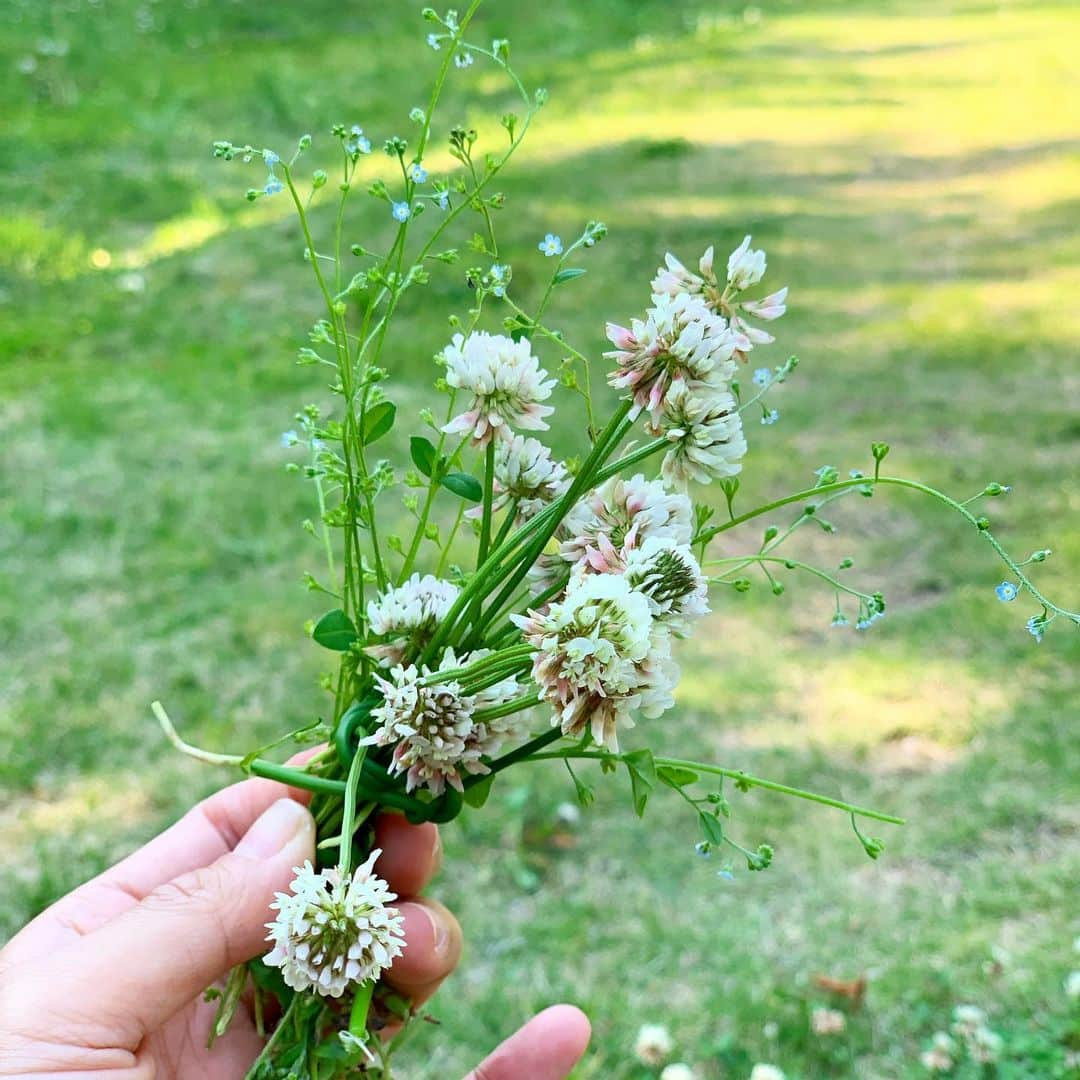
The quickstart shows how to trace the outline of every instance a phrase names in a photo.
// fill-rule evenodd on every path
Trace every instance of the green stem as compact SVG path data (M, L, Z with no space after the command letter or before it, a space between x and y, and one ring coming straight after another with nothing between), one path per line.
M485 449L485 467L484 474L483 507L477 564L478 568L485 560L489 551L491 535L495 458L495 440L492 436Z
M347 878L350 873L358 786L367 747L360 746L352 759L345 788L342 825L340 836L339 867L342 877Z
M837 590L862 600L871 600L872 596L844 584L830 574L802 561L777 556L759 555L735 556L710 560L704 565L711 566L720 564L737 563L733 569L722 576L726 577L748 565L766 563L779 564L789 569L799 569L827 582Z

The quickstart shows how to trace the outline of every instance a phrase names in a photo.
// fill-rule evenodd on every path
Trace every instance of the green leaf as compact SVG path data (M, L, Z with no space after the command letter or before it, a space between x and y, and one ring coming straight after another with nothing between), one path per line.
M574 268L568 267L560 270L554 275L554 284L560 284L577 278L588 272L582 268Z
M658 766L657 771L657 776L663 782L676 789L693 784L699 780L699 774L686 768L670 766Z
M466 786L464 793L464 802L472 808L480 808L485 804L489 796L496 774L491 772L476 783Z
M699 822L704 836L707 842L714 845L720 845L724 843L724 833L723 826L717 818L702 811L699 814Z
M396 406L387 400L377 404L367 412L364 421L362 436L362 441L365 446L374 442L390 431L395 421L396 413Z
M412 436L410 440L410 454L413 462L421 473L426 477L431 478L436 459L436 450L432 443L426 438L422 436Z
M467 500L474 502L481 502L483 498L483 490L479 481L474 477L466 473L454 472L440 478L441 485L453 493Z
M657 771L651 750L643 749L621 756L629 772L632 789L632 798L635 812L639 817L643 816L648 798L657 781Z
M334 609L320 618L313 629L312 636L317 643L330 650L342 652L347 651L358 638L358 634L355 625L346 613L340 609Z

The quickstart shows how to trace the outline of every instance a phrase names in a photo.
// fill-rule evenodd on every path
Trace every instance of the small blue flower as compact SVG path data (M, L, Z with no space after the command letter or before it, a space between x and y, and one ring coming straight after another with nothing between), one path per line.
M831 626L836 627L845 627L849 625L849 620L842 612L838 611L834 614L831 622Z
M290 430L283 433L280 438L280 443L283 448L290 448L298 444L299 440L299 436L295 430Z
M727 881L735 881L734 875L730 869L722 869L717 872L717 877Z
M418 162L413 162L409 168L409 177L417 184L422 184L426 182L428 178L428 171Z
M872 619L864 617L859 619L856 623L856 630L867 630L872 624Z
M392 202L392 215L395 220L401 223L408 221L411 213L409 204L406 202Z
M780 415L777 409L771 409L764 413L761 419L761 424L768 426L775 424L779 419Z
M852 479L858 479L863 478L864 474L860 470L856 469L851 469L849 472L849 477Z
M711 845L705 840L695 843L695 851L700 857L707 858L711 855Z
M1045 617L1037 615L1030 617L1026 624L1026 629L1035 639L1038 644L1042 642L1046 625Z
M264 195L271 196L280 193L283 189L283 185L275 176L271 175L267 181L264 188Z
M321 452L326 449L326 444L322 439L314 438L311 443L312 449L316 452Z
M469 68L474 62L474 58L472 54L468 52L459 52L454 59L455 66L460 69Z
M563 251L563 245L561 239L558 235L549 232L545 237L538 245L538 249L548 257L561 255Z
M1003 582L995 588L995 593L999 600L1006 602L1011 602L1018 596L1018 588L1013 584L1009 582Z
M431 49L437 51L441 49L440 36L434 33L429 33L427 36L427 43Z
M506 290L506 285L509 280L509 265L493 264L489 272L492 283L492 292L494 296L501 298L505 296Z
M262 155L264 162L270 168L279 163L280 159L276 153L268 149L264 149Z
M772 374L769 368L759 368L755 370L753 377L753 383L760 387L766 387L772 380Z
M352 155L359 154L370 154L372 149L370 140L364 135L363 130L359 125L352 125L350 138L345 143L345 150Z
M440 209L445 211L449 209L449 190L442 190L437 192L435 199L436 204Z

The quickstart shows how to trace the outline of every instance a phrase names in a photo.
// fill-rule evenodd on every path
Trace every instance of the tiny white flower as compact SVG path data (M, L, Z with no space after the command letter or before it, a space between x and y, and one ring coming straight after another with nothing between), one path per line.
M1080 997L1080 970L1076 970L1069 973L1064 982L1064 989L1067 996L1071 998L1076 998Z
M451 420L442 430L451 434L471 433L474 445L485 445L496 437L511 438L513 427L529 429L547 429L545 419L555 409L540 403L549 398L555 383L539 365L539 361L532 354L530 341L524 337L516 342L506 336L474 331L467 339L459 332L444 351L447 381L450 386L471 392L473 397L468 409Z
M460 69L464 69L470 67L474 62L473 53L464 51L456 54L454 58L455 66Z
M990 1064L997 1061L1001 1052L1003 1041L1000 1035L986 1027L980 1027L973 1032L967 1042L968 1050L973 1060L981 1064Z
M659 1024L648 1023L641 1026L636 1037L634 1045L634 1054L641 1063L650 1066L659 1066L665 1061L672 1051L674 1044L671 1036L666 1027Z
M267 925L273 948L264 958L267 964L281 968L285 983L297 991L313 990L324 996L339 998L350 985L375 981L404 949L403 918L389 904L397 897L372 869L381 852L377 848L351 876L344 879L336 867L315 872L309 862L295 869L290 893L278 893L270 907L279 914Z
M441 49L440 36L432 32L427 35L427 43L431 49L437 51Z
M753 1066L749 1080L787 1080L784 1072L778 1067L774 1065L766 1063L758 1063Z
M847 1023L845 1014L838 1010L827 1008L819 1007L813 1009L811 1015L811 1028L814 1034L823 1037L841 1034L845 1031Z
M563 245L561 239L558 235L549 232L538 245L539 250L549 257L557 256L563 253Z
M727 270L728 283L736 290L743 290L759 282L764 275L766 268L766 256L763 250L754 250L750 248L751 236L747 235L739 247L732 252L728 259Z
M677 1062L668 1065L661 1071L659 1080L697 1080L698 1076L696 1072L689 1064L681 1062Z
M954 1007L952 1031L962 1036L968 1037L980 1028L985 1027L986 1017L985 1012L977 1006L968 1004L962 1004Z

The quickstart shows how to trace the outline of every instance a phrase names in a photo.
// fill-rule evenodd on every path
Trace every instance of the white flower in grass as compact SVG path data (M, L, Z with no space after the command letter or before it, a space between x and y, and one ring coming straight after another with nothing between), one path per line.
M689 1064L681 1062L677 1062L668 1065L660 1072L660 1080L697 1080L698 1074Z
M824 1037L842 1034L846 1028L846 1017L844 1013L838 1010L827 1008L819 1007L812 1010L810 1021L812 1030L815 1035Z
M673 487L684 489L692 480L705 485L718 477L732 476L741 471L740 459L748 452L741 418L735 397L727 390L693 389L680 379L672 383L659 415L646 426L651 434L664 437L671 445L662 462L662 474L665 481Z
M421 576L415 573L400 587L392 587L368 604L367 612L370 631L373 635L400 639L368 648L368 652L380 659L388 667L400 662L408 645L423 645L450 610L461 591L453 583L429 575Z
M967 1044L969 1053L973 1060L981 1064L991 1064L997 1061L1001 1053L1003 1041L1000 1035L985 1026L976 1030L970 1037Z
M309 862L296 869L290 893L278 893L270 907L279 913L268 926L272 950L264 957L266 963L280 968L286 984L297 991L313 990L323 996L340 997L350 984L373 982L404 949L403 918L388 904L397 898L372 869L381 852L377 848L350 877L343 877L336 867L315 872Z
M750 248L751 236L747 235L739 246L730 254L727 265L727 281L735 289L741 291L761 281L767 266L765 251L759 249L755 250Z
M668 630L652 619L648 599L619 574L578 574L572 577L563 598L545 609L511 617L529 643L537 649L532 673L544 699L554 706L553 724L559 724L564 734L579 737L590 731L595 742L617 751L617 729L634 727L633 713L656 717L674 704L671 692L678 680L678 669L671 658Z
M560 545L560 553L565 560L576 565L588 560L597 570L608 570L611 551L626 552L638 546L650 537L669 538L680 544L689 544L691 537L692 506L685 494L668 492L661 480L647 481L641 473L627 479L612 477L572 509L563 523L569 538Z
M670 538L650 537L639 547L629 552L626 558L624 573L629 585L647 598L654 618L679 634L686 633L691 622L709 613L708 600L708 583L697 560L688 546L679 544Z
M952 1030L957 1034L965 1038L969 1037L976 1031L985 1026L986 1020L986 1013L978 1006L966 1004L962 1004L954 1007Z
M934 1036L930 1047L920 1055L920 1063L930 1072L946 1073L952 1070L955 1063L956 1045L953 1039L947 1034L943 1032L937 1032Z
M774 1065L766 1063L759 1063L754 1065L750 1075L750 1080L787 1080L784 1072L778 1067Z
M503 335L493 335L480 331L468 335L456 334L443 354L446 362L446 380L450 386L474 395L468 409L451 420L442 430L451 434L471 433L475 445L485 445L498 436L509 438L513 427L536 430L549 427L543 419L555 410L540 403L549 398L555 383L539 365L539 361L532 354L529 340L523 337L517 342Z
M1066 978L1064 984L1064 989L1067 996L1071 998L1080 998L1080 970L1070 972Z
M634 404L631 415L636 416L643 409L657 415L672 380L681 378L695 387L705 385L725 390L735 376L736 366L732 358L737 351L750 346L746 339L732 330L725 319L710 309L700 297L687 293L672 295L655 294L645 320L633 319L629 329L611 323L607 324L607 337L617 349L604 353L606 358L615 360L617 367L609 376L609 384L616 388L630 390Z
M537 514L548 504L563 495L570 485L570 479L564 464L553 459L550 450L537 440L518 435L507 441L502 441L498 444L495 457L493 510L497 512L516 501L518 521L524 522ZM476 507L467 512L468 518L482 515L482 508Z
M674 1045L671 1035L666 1027L659 1024L648 1023L642 1025L637 1034L634 1045L634 1054L641 1063L650 1066L658 1066L663 1064L672 1051Z
M517 681L513 676L474 694L465 693L461 683L452 678L426 685L421 684L432 674L426 667L421 672L414 664L407 667L395 666L387 680L376 675L376 683L384 701L370 712L377 726L372 734L361 740L361 745L393 746L390 773L405 774L408 793L423 785L435 795L443 794L447 784L462 792L464 774L486 774L489 770L482 757L495 753L506 737L518 730L519 718L514 715L487 724L476 722L475 712L509 701L520 693ZM487 650L457 658L452 650L447 650L437 671L451 672L487 655Z

